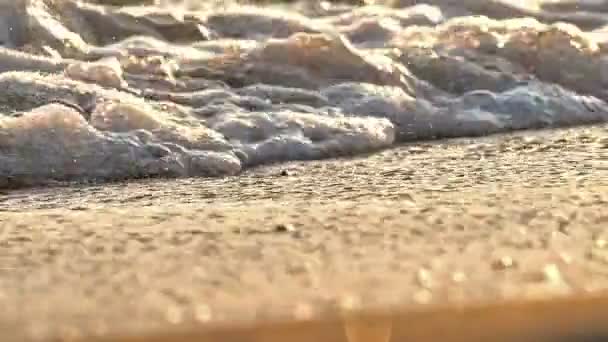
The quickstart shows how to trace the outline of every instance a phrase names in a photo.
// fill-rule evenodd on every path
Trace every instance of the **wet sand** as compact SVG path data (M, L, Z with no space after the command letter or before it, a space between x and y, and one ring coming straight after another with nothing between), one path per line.
M606 233L608 193L608 126L599 126L412 144L357 158L282 164L253 169L240 176L216 179L151 180L100 185L76 185L4 192L0 204L0 238L2 267L0 279L0 328L6 341L130 333L138 334L176 329L184 325L276 318L313 317L345 303L370 307L402 305L412 309L434 304L467 303L509 298L533 298L602 291L608 284L608 237Z

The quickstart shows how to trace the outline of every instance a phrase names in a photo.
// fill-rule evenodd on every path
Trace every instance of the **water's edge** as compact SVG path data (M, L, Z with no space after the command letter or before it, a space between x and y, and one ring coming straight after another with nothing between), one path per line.
M103 181L152 177L229 176L258 165L294 160L309 160L366 154L409 141L486 135L517 130L574 126L608 121L607 88L608 78L604 25L607 18L601 5L583 3L576 9L553 2L541 8L523 8L496 1L468 1L457 6L446 0L428 0L423 5L394 0L392 4L360 7L344 6L276 8L229 6L180 11L157 7L107 7L70 1L0 1L0 30L5 48L0 48L0 183L1 188L91 179Z

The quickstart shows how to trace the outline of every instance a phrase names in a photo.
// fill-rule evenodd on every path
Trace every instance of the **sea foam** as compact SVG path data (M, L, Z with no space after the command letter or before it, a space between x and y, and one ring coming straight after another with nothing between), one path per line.
M147 177L228 176L255 165L292 160L306 160L354 155L383 149L404 141L481 135L523 129L559 127L608 121L608 64L602 16L578 11L571 23L564 22L567 15L554 4L546 9L518 7L496 1L466 1L459 5L449 1L396 1L386 5L273 8L230 6L178 10L160 7L111 7L66 0L0 1L0 29L4 46L0 53L0 185L40 184L53 180L111 180Z

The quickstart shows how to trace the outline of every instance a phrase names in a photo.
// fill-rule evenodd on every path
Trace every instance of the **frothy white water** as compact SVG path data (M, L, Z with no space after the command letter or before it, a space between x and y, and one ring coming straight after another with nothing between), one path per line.
M7 48L0 48L0 169L0 186L61 180L101 179L106 180L151 176L231 176L250 166L279 161L316 159L359 154L385 148L401 141L482 135L519 129L555 127L608 121L607 62L601 27L589 29L599 18L592 16L582 30L573 24L553 23L560 13L526 9L526 19L502 19L517 8L492 9L488 15L497 18L461 16L454 11L454 4L432 3L393 9L384 6L342 7L316 14L243 7L175 13L159 8L108 8L69 1L31 1L21 9L18 2L2 4L11 8L12 17L0 17L0 24L26 28L5 38ZM476 14L482 9L470 1L460 9Z

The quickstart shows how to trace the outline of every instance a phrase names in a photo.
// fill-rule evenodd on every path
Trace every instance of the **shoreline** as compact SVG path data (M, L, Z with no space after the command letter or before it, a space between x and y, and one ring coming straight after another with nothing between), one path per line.
M362 300L366 307L383 307L404 303L413 309L433 304L468 303L499 299L522 299L594 293L608 288L608 260L604 249L606 217L601 214L608 201L608 170L601 165L608 157L606 125L548 132L526 136L505 136L410 145L359 158L291 163L260 168L235 178L134 182L95 186L37 189L12 193L3 201L0 222L4 252L0 302L7 309L0 322L7 336L22 334L50 338L68 333L105 336L117 333L139 333L168 329L178 324L201 324L272 319L304 312L319 316L349 295Z

